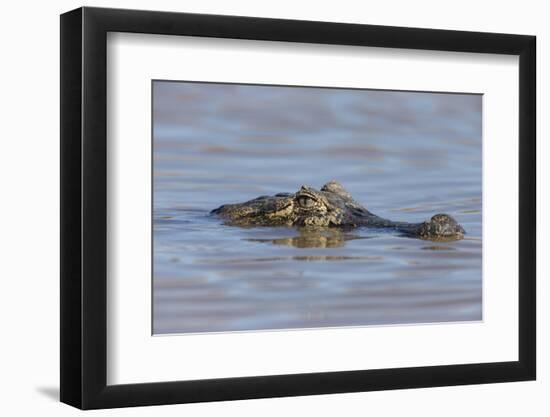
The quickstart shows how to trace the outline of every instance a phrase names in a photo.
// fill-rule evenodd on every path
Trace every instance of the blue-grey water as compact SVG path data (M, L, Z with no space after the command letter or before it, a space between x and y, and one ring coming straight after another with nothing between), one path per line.
M153 85L153 231L154 235L153 328L154 334L305 328L481 320L482 284L481 95L475 95L255 86L155 81ZM226 225L208 212L224 203L241 202L262 195L297 191L303 183L318 188L331 179L339 180L353 196L374 213L389 219L420 222L441 211L455 217L467 231L464 241L435 242L404 237L384 231L361 228L346 232L335 229L312 231L281 227L240 228Z

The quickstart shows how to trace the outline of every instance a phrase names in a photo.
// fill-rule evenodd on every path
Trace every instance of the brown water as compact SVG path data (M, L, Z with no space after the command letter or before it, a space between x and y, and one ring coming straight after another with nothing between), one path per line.
M158 334L442 322L480 320L482 308L481 175L481 96L347 90L284 88L185 83L154 82L154 224L153 333ZM441 212L453 215L467 231L465 240L441 243L403 237L387 231L359 228L348 232L332 229L313 231L282 227L239 228L225 225L208 212L222 204L248 200L260 195L297 191L303 183L318 188L333 178L341 182L356 199L377 215L395 220L419 222Z

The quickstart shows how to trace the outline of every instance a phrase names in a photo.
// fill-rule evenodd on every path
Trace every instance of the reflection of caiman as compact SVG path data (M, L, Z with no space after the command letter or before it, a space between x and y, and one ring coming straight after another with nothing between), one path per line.
M293 236L283 237L259 237L246 239L247 241L263 243L269 243L277 245L291 246L298 248L336 248L345 246L347 242L354 240L360 240L367 239L370 237L357 235L345 229L330 227L316 227L306 226L297 228L297 234Z
M348 228L363 226L375 228L391 229L405 235L432 240L457 240L463 238L465 231L451 216L444 214L435 214L430 220L419 223L396 222L376 216L352 198L342 185L335 181L331 181L323 186L320 191L303 185L297 193L281 193L274 196L262 196L243 203L223 205L211 212L218 215L227 221L229 225L246 226L322 226Z

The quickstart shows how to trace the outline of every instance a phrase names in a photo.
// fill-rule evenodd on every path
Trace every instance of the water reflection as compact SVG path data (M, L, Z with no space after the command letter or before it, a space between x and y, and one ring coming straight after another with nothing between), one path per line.
M456 250L456 249L450 246L432 245L430 246L425 246L420 249L424 250L441 251L451 251Z
M347 241L371 238L368 236L361 236L353 233L349 230L345 229L331 228L310 228L297 228L298 236L283 237L275 238L248 238L244 240L252 242L269 243L279 245L291 246L297 248L334 248L343 247Z

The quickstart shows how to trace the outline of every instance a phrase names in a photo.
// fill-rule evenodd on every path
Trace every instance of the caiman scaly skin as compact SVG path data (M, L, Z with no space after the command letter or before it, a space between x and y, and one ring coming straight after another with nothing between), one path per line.
M252 200L242 203L223 205L211 212L223 218L227 224L239 226L287 226L310 227L338 227L343 228L366 227L390 229L405 235L432 240L458 240L464 237L465 231L454 218L446 214L436 214L426 221L418 223L398 222L379 217L354 200L341 184L335 181L330 181L319 190L304 185L295 193L280 193L273 196L261 196Z

